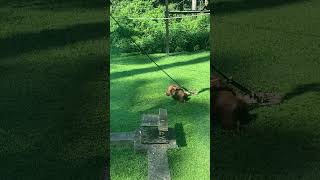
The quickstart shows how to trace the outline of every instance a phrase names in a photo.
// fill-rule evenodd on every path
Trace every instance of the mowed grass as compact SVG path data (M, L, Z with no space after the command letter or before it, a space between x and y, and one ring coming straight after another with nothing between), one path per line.
M287 98L282 104L269 107L263 107L255 109L251 113L257 116L249 125L245 131L239 135L233 135L229 133L222 133L218 127L214 129L213 149L214 157L213 164L215 179L320 179L320 86L320 33L320 15L319 11L320 2L315 0L305 1L258 1L253 0L247 1L237 0L228 1L220 0L216 2L215 33L215 63L224 72L251 89L258 91L270 91L282 93Z
M106 151L107 145L107 113L106 48L105 36L107 35L106 28L104 4L92 2L91 6L82 7L80 1L12 1L0 0L0 7L0 107L0 179L101 179L103 175L104 163L107 155Z
M209 77L210 72L209 65L209 52L201 52L197 53L184 53L167 57L163 54L153 54L152 56L160 66L164 69L174 78L189 89L205 90L197 96L192 97L187 103L180 103L165 95L166 90L169 84L174 83L151 62L145 56L139 55L130 55L112 54L111 58L110 79L110 126L112 132L133 131L139 127L143 113L157 114L159 108L166 108L168 112L169 127L174 128L176 124L181 124L185 133L186 145L178 149L168 150L168 155L171 175L172 179L190 180L197 179L209 179L210 155L210 98L209 88ZM110 164L111 168L111 177L113 180L136 179L147 179L147 154L135 154L133 148L129 146L125 147L111 146Z

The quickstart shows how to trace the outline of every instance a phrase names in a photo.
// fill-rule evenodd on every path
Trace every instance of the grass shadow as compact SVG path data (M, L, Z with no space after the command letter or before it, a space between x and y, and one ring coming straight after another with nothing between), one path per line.
M145 64L149 64L154 63L148 59L146 55L140 52L124 53L116 52L114 47L112 50L111 48L111 53L112 57L111 58L112 64L132 65L136 64L139 65ZM162 53L154 54L148 54L152 59L153 60L156 62L160 61L163 58L170 58L183 57L187 57L194 54L195 53L201 53L206 51L200 51L198 52L182 52L172 53L168 55Z
M110 130L115 132L116 131L131 131L135 130L138 126L140 122L141 115L150 111L149 109L146 109L134 111L129 111L136 105L137 98L140 94L139 88L144 86L150 81L146 80L137 80L132 82L127 81L121 84L116 82L111 82L110 87L111 87L110 92L110 103L111 107L110 120ZM117 106L117 109L113 109L112 106ZM111 77L111 81L114 81L113 77ZM130 93L128 93L128 89L130 89Z
M61 173L55 173L58 171L62 172L64 178L73 176L81 178L81 176L88 177L93 175L99 177L102 175L103 162L106 158L104 153L107 125L106 120L105 103L101 99L106 100L105 93L103 88L106 82L101 80L104 78L104 70L100 68L103 62L104 56L93 56L73 59L65 59L66 64L50 63L44 65L35 63L32 68L28 63L16 63L8 68L5 73L12 76L8 76L10 81L15 82L19 90L6 88L10 86L4 80L0 89L1 94L6 95L3 100L1 96L0 111L1 124L10 129L10 137L2 137L0 141L5 140L4 142L0 160L2 165L7 166L4 168L0 168L1 177L12 179L24 177L24 179L62 179ZM73 60L79 62L79 66L75 67L70 67L71 63L67 63ZM34 168L34 163L40 164ZM43 71L43 69L51 69L47 71ZM37 171L36 175L33 171Z
M285 100L289 100L297 96L301 95L305 93L312 92L320 92L320 83L310 83L308 84L304 84L296 86L293 90L293 91L290 92L285 94L282 100L285 101Z
M250 126L250 124L254 122L258 119L258 115L257 113L253 113L249 112L246 116L247 117L242 118L240 126L241 129L244 130L249 126ZM212 111L210 112L211 114L211 123L212 127L211 127L213 132L221 129L221 120L217 119L215 115L214 115Z
M187 145L184 129L182 123L176 123L175 126L176 140L177 144L179 147L183 147L187 146Z
M135 69L127 71L123 71L111 73L111 75L112 79L117 79L121 78L126 77L137 75L152 72L159 71L158 67L154 66L156 67L149 67L137 69ZM166 69L172 68L174 67L188 65L200 63L205 62L209 60L209 57L204 57L202 58L197 58L189 61L183 62L178 62L169 64L161 65L161 68L165 70Z
M288 30L281 28L277 28L265 26L257 25L250 23L241 23L233 22L222 20L221 23L231 25L236 27L240 27L244 28L246 27L250 27L256 30L262 30L271 32L276 33L283 33L289 35L295 36L299 36L313 38L320 38L320 35L312 33L304 32L303 34L303 32Z
M140 53L127 53L129 54L121 53L112 53L111 51L112 57L111 56L112 64L130 65L138 64L140 65L144 64L148 64L153 63L148 59L147 59L145 55L141 55ZM166 55L158 54L160 55L154 54L150 54L149 56L156 62L157 62L163 58L167 56Z
M216 15L225 14L247 11L257 9L271 8L279 6L287 5L289 4L303 2L308 1L306 0L242 0L240 1L221 1L214 3L214 12Z
M6 168L1 171L1 177L5 179L21 179L22 176L24 180L25 179L32 179L36 180L45 179L49 180L60 179L93 179L103 179L103 163L105 159L105 156L100 156L84 157L71 160L60 159L58 156L50 157L40 152L33 152L28 152L16 154L12 154L8 156L1 159L1 163L6 163ZM35 163L41 165L37 167L37 174L29 168L33 167ZM18 160L17 161L17 157L24 157Z
M98 8L100 9L106 7L107 3L110 1L108 0L107 2L99 0L90 0L92 1L81 0L77 1L77 0L30 0L24 0L20 1L16 0L1 0L0 2L0 6L3 7L24 8L31 8L47 10L46 9L52 10L55 9L55 10L59 9L76 8Z
M4 38L0 39L0 48L2 49L2 53L0 55L0 59L19 55L25 53L33 51L44 50L51 48L64 46L70 44L88 40L93 40L105 37L108 33L106 31L106 23L102 22L96 22L98 23L93 23L79 24L71 26L66 28L56 29L51 29L45 30L38 32L34 32L18 34L11 36L13 37Z
M213 146L217 148L212 149L215 156L213 158L214 168L216 173L215 176L220 179L225 176L236 177L244 175L250 175L253 177L257 175L268 177L273 176L300 175L312 174L313 170L303 165L311 159L320 159L317 149L320 149L315 145L316 141L312 135L307 132L296 130L283 129L257 128L249 128L248 130L240 134L213 132L215 141L213 141Z

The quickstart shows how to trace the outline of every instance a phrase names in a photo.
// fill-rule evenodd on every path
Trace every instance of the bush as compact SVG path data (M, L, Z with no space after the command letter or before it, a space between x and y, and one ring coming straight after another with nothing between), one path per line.
M140 17L149 18L164 18L164 6L151 0L117 0L113 2L111 10L112 14L122 26L122 29L111 19L111 47L116 49L121 52L136 52L137 50L130 40L130 36L134 39L136 43L149 53L165 52L165 20L136 20L129 19L126 17L142 18ZM209 48L209 29L210 25L208 16L201 16L197 17L192 17L180 19L171 19L169 27L170 29L170 52L181 51L195 51L207 49ZM169 9L174 9L176 4L171 4Z

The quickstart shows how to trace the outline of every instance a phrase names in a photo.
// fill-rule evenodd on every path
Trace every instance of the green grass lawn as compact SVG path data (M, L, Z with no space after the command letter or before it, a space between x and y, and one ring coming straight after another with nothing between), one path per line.
M213 163L216 179L320 179L320 86L320 33L320 15L319 11L320 2L316 0L306 1L302 0L290 1L281 0L277 1L239 0L217 0L216 5L215 41L215 62L222 71L254 90L273 91L284 94L287 98L282 104L269 107L258 108L250 112L258 117L251 122L246 131L239 135L233 135L229 133L222 133L220 129L214 129L214 159Z
M169 150L168 155L172 179L190 180L197 179L209 179L210 155L210 121L209 108L210 104L209 99L210 94L208 90L204 91L197 96L192 97L187 103L180 103L165 95L167 86L172 83L171 80L143 55L122 55L112 54L111 58L110 79L110 83L111 90L110 95L110 127L112 132L129 131L133 131L139 126L141 119L142 113L148 113L157 114L159 108L166 108L168 112L169 127L174 127L177 123L182 125L186 139L186 145L179 149ZM194 89L199 90L209 88L209 52L200 52L198 53L184 53L177 55L167 57L163 54L156 54L152 55L163 68L179 82L189 89ZM147 178L147 158L146 154L135 154L132 147L121 147L111 146L111 176L113 180L137 179L138 180Z
M53 1L14 1L0 0L0 97L0 179L101 179L103 174L103 168L106 157L107 120L106 91L107 86L106 75L106 43L105 38L106 34L105 10L103 2L94 1L86 5L80 1L65 1L61 0Z

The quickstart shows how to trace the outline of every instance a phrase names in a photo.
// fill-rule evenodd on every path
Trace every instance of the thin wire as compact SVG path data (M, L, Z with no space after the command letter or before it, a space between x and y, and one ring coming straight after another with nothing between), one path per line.
M149 59L151 61L164 73L173 81L179 86L188 92L192 92L190 91L186 88L184 87L170 76L163 68L162 70L162 67L157 64L149 55L149 54L142 50L142 49L135 41L130 35L129 37L133 43L138 49L141 52L146 55ZM112 16L110 17L117 23L120 28L123 28L121 24Z
M194 17L200 16L209 15L209 13L205 13L203 14L194 15L182 16L177 17L161 18L146 18L140 17L142 18L125 17L114 17L117 18L125 18L133 20L159 20L174 19L181 19L185 18Z

